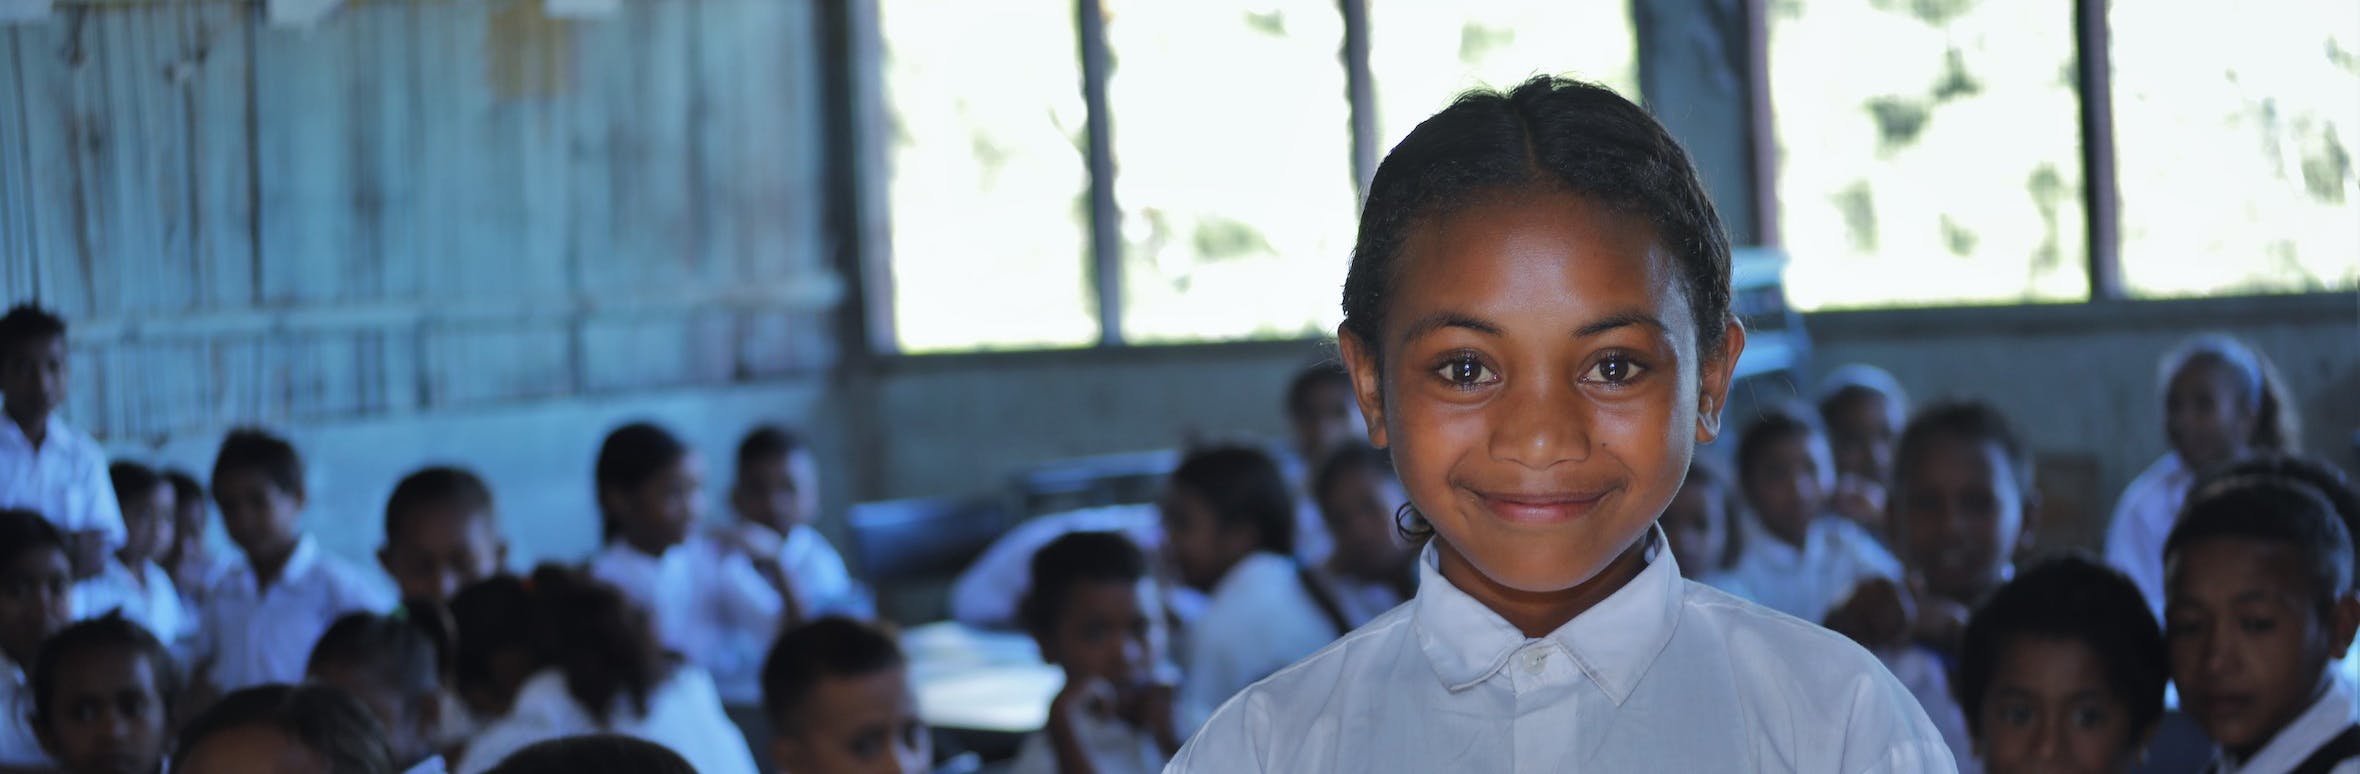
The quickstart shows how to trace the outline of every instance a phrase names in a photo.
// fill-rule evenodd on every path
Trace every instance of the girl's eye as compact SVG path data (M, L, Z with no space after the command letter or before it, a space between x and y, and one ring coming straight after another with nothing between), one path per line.
M2102 709L2085 707L2076 710L2071 716L2071 720L2075 727L2082 729L2095 729L2101 727L2107 719L2107 715Z
M2240 622L2241 629L2249 633L2264 633L2274 630L2276 623L2275 619L2261 618L2242 618Z
M1628 357L1616 355L1601 360L1582 377L1582 381L1615 385L1625 384L1641 375L1646 369Z
M2033 719L2033 712L2027 707L2020 705L2014 705L2001 708L2001 714L2002 720L2012 726L2022 726L2029 725Z
M1451 385L1464 388L1484 385L1498 381L1498 375L1471 356L1455 356L1436 370L1437 375Z

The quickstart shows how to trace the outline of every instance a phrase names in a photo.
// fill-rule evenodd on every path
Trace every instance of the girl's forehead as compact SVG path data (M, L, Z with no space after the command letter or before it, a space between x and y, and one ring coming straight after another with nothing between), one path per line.
M1626 214L1583 196L1561 192L1542 192L1488 198L1426 220L1412 230L1397 256L1396 278L1388 316L1404 325L1431 306L1494 313L1616 314L1634 310L1652 311L1665 324L1684 323L1686 300L1676 257L1659 245L1653 226L1646 219Z

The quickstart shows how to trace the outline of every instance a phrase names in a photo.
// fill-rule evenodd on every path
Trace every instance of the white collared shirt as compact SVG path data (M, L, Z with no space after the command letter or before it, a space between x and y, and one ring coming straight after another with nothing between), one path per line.
M100 574L75 586L73 593L73 612L77 620L101 616L119 610L123 617L141 625L168 647L176 646L194 632L196 622L184 607L183 598L167 572L151 561L134 568L117 561L108 561Z
M2105 556L2108 564L2123 572L2137 585L2157 619L2161 621L2164 602L2164 546L2195 479L2195 473L2185 465L2176 452L2167 453L2138 476L2126 488L2114 511L2105 542Z
M0 711L7 715L0 719L0 766L45 769L58 765L40 745L32 729L29 717L33 700L24 670L6 655L0 653Z
M2331 678L2324 694L2286 727L2276 732L2267 743L2247 759L2239 760L2223 750L2217 750L2212 770L2218 774L2281 774L2292 770L2360 719L2360 713L2355 713L2355 694L2343 680ZM2337 761L2329 770L2333 774L2360 774L2360 756Z
M469 744L453 770L458 774L479 774L517 751L541 741L595 733L621 734L661 745L682 756L699 774L756 774L756 767L742 732L726 715L711 678L695 667L683 665L650 692L645 715L632 712L626 696L617 696L606 723L600 723L569 693L563 672L546 668L523 683L507 715L492 722Z
M1952 692L1941 659L1931 650L1917 644L1898 649L1875 651L1878 659L1910 693L1926 713L1951 753L1961 774L1980 774L1982 769L1961 708Z
M1937 732L1904 687L1867 652L1839 635L1683 579L1656 532L1645 569L1627 585L1545 637L1530 638L1440 575L1430 546L1422 556L1420 589L1414 600L1254 686L1223 706L1176 758L1169 772L1340 772L1789 771L1840 774L1860 772L1952 772L1952 758Z
M1849 598L1859 582L1877 577L1897 580L1903 576L1900 564L1869 532L1850 520L1834 516L1820 516L1810 524L1800 548L1775 537L1753 517L1744 518L1745 544L1739 559L1725 572L1705 579L1705 583L1763 606L1814 623L1822 623L1829 612Z
M107 470L108 464L105 452L93 439L74 430L54 414L47 421L45 440L37 450L15 422L0 418L0 507L28 509L39 513L62 533L97 531L105 535L111 552L124 544L127 534Z
M1214 587L1204 611L1195 621L1184 643L1183 678L1175 699L1182 731L1195 728L1221 704L1242 689L1332 642L1338 636L1335 628L1303 586L1295 560L1272 552L1257 552L1238 561Z
M301 681L313 645L335 619L353 612L383 613L395 605L395 595L379 578L325 551L308 535L299 538L277 581L260 589L251 565L243 556L226 568L208 594L199 640L198 658L211 660L210 681L223 693L260 684Z
M865 589L852 578L840 554L815 527L798 524L786 535L782 543L778 559L795 595L800 609L808 619L835 613L862 619L874 617L874 603Z
M1151 732L1114 717L1103 717L1084 712L1072 720L1080 746L1097 774L1156 774L1163 770L1168 760ZM1009 774L1060 774L1060 769L1054 742L1046 730L1026 736L1009 770Z
M725 701L738 704L757 704L760 700L760 669L769 645L775 638L785 611L782 600L742 554L724 549L708 536L696 535L657 558L618 540L609 544L589 564L592 575L617 587L628 598L648 612L660 643L711 675Z
M404 770L403 774L448 774L447 765L444 757L438 754L430 757Z

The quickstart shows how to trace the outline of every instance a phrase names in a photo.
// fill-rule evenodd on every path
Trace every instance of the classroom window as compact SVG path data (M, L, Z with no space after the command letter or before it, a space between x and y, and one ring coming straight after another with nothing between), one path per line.
M2051 0L1892 3L1879 0L1776 0L1768 4L1768 75L1778 153L1776 190L1784 245L1791 258L1786 284L1792 302L1805 309L1875 306L2080 300L2089 294L2073 6Z
M2126 293L2146 297L2344 289L2360 286L2360 176L2355 175L2354 153L2360 152L2360 12L2347 2L2280 0L2238 3L2150 2L2110 3L2109 18L2122 240L2120 263Z
M1507 86L1546 71L1600 81L1636 97L1635 41L1626 3L1396 0L1084 0L965 3L948 0L876 1L881 67L890 293L871 299L889 305L892 349L921 353L1320 336L1340 322L1338 297L1355 235L1359 182L1355 159L1375 157L1460 91L1480 85ZM1352 72L1369 74L1356 91Z

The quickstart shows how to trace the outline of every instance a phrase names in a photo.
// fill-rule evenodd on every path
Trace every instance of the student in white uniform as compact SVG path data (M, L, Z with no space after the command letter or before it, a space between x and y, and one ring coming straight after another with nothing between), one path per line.
M502 572L507 560L507 545L500 533L493 494L483 480L468 469L439 465L422 468L402 478L388 498L384 518L384 542L377 554L380 565L393 580L404 603L445 604L457 590Z
M1374 442L1388 449L1418 515L1435 536L1422 556L1418 597L1227 702L1173 761L1173 772L1424 771L1670 771L1951 772L1951 756L1913 699L1866 651L1832 633L1684 580L1653 524L1682 483L1695 444L1712 440L1744 335L1728 307L1728 246L1702 186L1676 142L1640 108L1602 87L1543 76L1506 93L1473 92L1410 132L1376 172L1345 290L1345 320L1337 334Z
M92 617L115 611L148 628L159 640L176 647L195 633L194 611L185 610L183 598L170 576L153 558L173 542L175 494L172 484L149 468L135 463L117 462L109 466L109 475L127 530L127 539L99 575L77 586L75 606L78 617Z
M27 672L46 637L69 623L71 574L63 536L42 516L26 510L0 509L0 714L0 762L0 766L38 769L56 765L39 744L30 721L35 706Z
M1966 626L1957 671L1956 693L1986 769L1993 772L2065 771L2120 772L2133 770L2163 714L2168 668L2163 639L2135 585L2118 572L2081 556L2068 556L2032 565L1997 590L1976 610Z
M1749 600L1813 623L1825 623L1831 615L1850 615L1877 600L1897 599L1901 565L1863 526L1826 511L1827 495L1834 480L1828 447L1812 416L1796 410L1773 407L1747 426L1738 443L1737 462L1740 487L1752 515L1744 521L1743 549L1730 571L1707 582L1731 591L1742 589Z
M726 689L723 699L741 705L757 701L761 654L793 614L787 605L788 583L776 562L754 562L746 546L721 543L695 531L701 521L705 502L703 459L668 431L651 423L633 423L613 431L602 445L595 469L605 546L588 564L591 575L616 587L626 598L648 613L660 643L708 673Z
M205 607L204 598L227 563L209 544L211 502L203 486L193 475L179 469L166 469L160 473L174 488L174 522L171 542L157 561L166 569L182 596L183 608L194 621Z
M292 444L258 428L232 430L218 450L211 489L221 509L224 524L243 555L218 576L208 596L196 649L200 688L213 695L255 685L300 681L311 646L335 619L349 612L390 610L395 600L374 574L328 552L298 528L307 498L303 463Z
M392 755L382 733L364 705L349 693L325 685L273 683L242 689L226 695L199 714L180 731L169 769L173 774L254 774L258 772L333 772L337 774L396 774Z
M0 508L21 508L43 515L64 536L77 583L86 583L103 571L109 556L125 542L126 532L107 473L107 457L96 441L68 426L57 414L67 395L66 325L62 319L32 303L14 306L0 320L0 404L7 421L0 423Z
M2164 594L2163 545L2197 476L2257 451L2290 451L2296 447L2294 410L2285 393L2284 381L2265 356L2241 341L2225 335L2211 334L2190 338L2164 359L2161 374L2165 434L2171 448L2127 486L2114 510L2106 540L2106 559L2137 582L2159 620L2162 614Z
M145 628L115 613L74 623L46 640L29 673L33 696L31 726L61 770L81 774L158 771L171 735L169 713L178 694L178 668L167 648Z
M1896 440L1911 409L1906 395L1895 376L1873 365L1855 363L1837 367L1824 378L1816 408L1827 436L1835 469L1835 483L1829 499L1829 509L1837 515L1850 519L1881 538L1888 534L1886 488L1892 477L1892 461Z
M863 618L875 615L871 595L851 577L841 556L814 525L821 508L821 481L815 457L800 436L780 426L761 426L748 433L739 446L730 501L739 521L716 532L720 541L744 546L743 556L760 572L771 573L773 564L792 593L785 598L792 603L785 619L791 622L833 613Z
M1178 698L1182 730L1194 728L1239 690L1316 651L1349 628L1332 596L1292 554L1294 500L1275 463L1264 452L1246 447L1220 447L1190 452L1172 474L1161 504L1169 557L1182 583L1208 593L1206 608L1187 633L1181 666L1183 673Z
M1174 691L1159 675L1167 641L1157 589L1142 552L1118 533L1085 531L1064 536L1036 553L1024 619L1045 660L1063 668L1065 683L1051 704L1046 729L1025 738L1012 769L1015 774L1052 774L1082 772L1098 774L1159 773L1179 744L1173 709Z
M663 745L688 759L702 774L753 774L755 768L746 740L726 715L711 677L695 666L678 662L657 643L644 615L611 586L571 569L544 564L526 581L503 575L464 589L451 603L458 630L455 672L462 692L479 715L491 719L451 768L459 774L483 772L518 750L544 740L594 733L620 733Z
M826 616L786 630L768 654L762 676L763 704L770 731L770 756L782 773L801 774L922 774L932 767L931 736L920 714L906 659L892 635L874 625L839 616Z
M1366 445L1365 425L1352 398L1349 378L1339 362L1324 358L1300 369L1289 383L1285 407L1289 424L1291 445L1274 458L1299 495L1296 519L1296 556L1311 567L1327 564L1337 543L1317 506L1313 480L1320 464L1341 447L1352 444Z
M1356 627L1409 599L1415 593L1417 545L1404 535L1396 519L1407 502L1388 455L1360 440L1335 448L1311 478L1313 492L1336 548L1318 575L1332 588L1346 620L1346 629Z
M324 632L311 652L306 669L308 680L337 687L361 699L382 727L396 767L406 774L444 774L446 767L438 742L443 724L443 686L434 638L402 613L387 617L371 613L352 613L338 619Z

